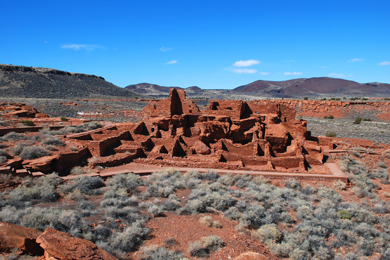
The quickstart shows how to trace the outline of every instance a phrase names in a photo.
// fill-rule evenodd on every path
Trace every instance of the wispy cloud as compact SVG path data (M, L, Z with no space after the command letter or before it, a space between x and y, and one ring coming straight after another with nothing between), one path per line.
M345 78L347 77L343 74L339 73L331 73L327 75L330 77L341 78Z
M284 75L301 75L304 73L300 72L284 72Z
M269 75L271 73L269 72L261 72L258 74L265 75Z
M322 69L328 69L328 67L326 66L322 66Z
M65 44L60 46L62 47L60 48L76 50L83 50L92 51L98 49L104 49L104 47L100 45L94 44L90 45L86 44Z
M249 69L245 68L243 69L233 69L233 72L241 74L252 74L257 72L257 70L255 69Z
M390 62L388 61L384 61L378 64L378 65L382 66L386 66L390 65Z
M170 47L166 47L164 46L160 48L160 52L161 51L165 52L170 51L174 49Z
M359 58L355 58L347 61L350 63L353 62L351 63L363 61L365 59Z
M179 61L176 60L170 60L172 61L167 61L169 62L165 63L166 65L175 64Z
M238 67L247 67L261 63L259 62L261 61L250 59L252 60L242 60L236 61L233 65L233 66Z

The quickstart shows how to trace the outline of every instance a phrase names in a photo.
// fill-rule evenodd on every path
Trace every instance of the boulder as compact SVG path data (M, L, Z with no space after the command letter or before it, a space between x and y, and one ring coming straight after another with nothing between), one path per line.
M196 151L197 155L198 154L206 155L211 153L211 151L209 147L201 141L197 141L192 148Z
M61 260L70 259L92 259L96 260L98 259L111 260L117 259L106 251L96 246L96 245L89 241L74 237L72 235L62 232L56 230L48 227L36 240L45 251L45 259L48 260L57 259Z
M236 260L268 260L269 258L261 254L253 252L248 252L244 253L233 259Z
M43 250L36 241L37 237L43 232L32 228L28 228L13 224L5 222L0 222L0 252L10 252L14 248L20 249L23 253L31 255L43 255Z

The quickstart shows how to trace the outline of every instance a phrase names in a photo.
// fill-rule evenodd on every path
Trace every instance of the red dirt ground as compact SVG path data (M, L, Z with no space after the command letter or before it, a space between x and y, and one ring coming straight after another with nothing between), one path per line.
M243 233L236 230L235 227L238 223L237 221L229 221L219 214L206 214L183 216L169 213L164 217L158 217L148 221L147 227L152 228L152 238L144 242L143 246L155 245L164 246L164 242L169 238L173 238L179 243L170 249L184 252L186 256L190 258L188 251L189 244L201 239L203 237L213 235L220 236L226 245L218 251L211 253L209 259L213 260L222 259L232 259L243 253L248 251L261 253L271 259L280 259L274 256L263 244L248 234ZM223 228L215 228L207 227L199 223L199 219L206 215L211 216L214 221L219 221ZM131 254L136 259L140 259L141 254L138 252Z

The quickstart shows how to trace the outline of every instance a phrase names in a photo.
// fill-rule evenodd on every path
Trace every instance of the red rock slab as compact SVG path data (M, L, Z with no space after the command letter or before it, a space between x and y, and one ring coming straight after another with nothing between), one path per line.
M233 259L236 260L268 260L269 258L264 256L264 255L258 253L252 252L248 252L244 253Z
M37 237L43 232L32 228L28 228L13 224L5 222L0 222L0 252L10 252L14 248L18 248L27 254L34 255L43 255L43 250L36 241Z
M45 257L47 260L55 258L61 260L82 259L99 260L97 259L112 260L117 259L106 251L96 246L96 245L89 241L74 237L72 235L62 232L56 230L48 227L36 240L45 251Z

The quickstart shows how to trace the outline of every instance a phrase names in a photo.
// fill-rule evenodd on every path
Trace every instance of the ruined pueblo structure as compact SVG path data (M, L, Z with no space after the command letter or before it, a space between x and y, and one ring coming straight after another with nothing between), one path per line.
M39 172L48 173L55 171L65 174L75 165L85 166L87 163L92 169L97 166L110 167L133 162L144 164L162 166L256 171L321 174L328 174L329 170L324 164L326 157L323 151L331 149L333 145L330 138L324 137L312 137L306 126L306 120L295 120L295 110L284 105L275 103L264 104L260 101L245 102L241 100L214 100L210 102L208 108L202 110L191 100L186 98L185 91L172 88L168 99L153 101L142 110L143 119L138 123L123 123L111 124L95 130L63 136L64 142L72 146L73 150L65 149L40 158L27 160L14 159L7 162L19 162L20 166L32 172Z
M171 89L169 98L153 102L143 109L143 118L141 122L135 125L119 124L106 130L100 130L92 134L85 133L68 136L80 141L88 148L92 155L97 156L96 165L111 166L126 162L134 161L140 163L168 166L235 169L260 170L288 172L295 172L326 173L327 169L323 166L324 156L323 149L330 149L332 145L329 138L315 138L311 136L306 127L306 120L295 120L295 110L280 104L264 105L254 101L249 102L228 100L218 100L210 102L208 109L202 110L191 100L187 99L183 90ZM103 157L108 154L115 154L107 159Z

